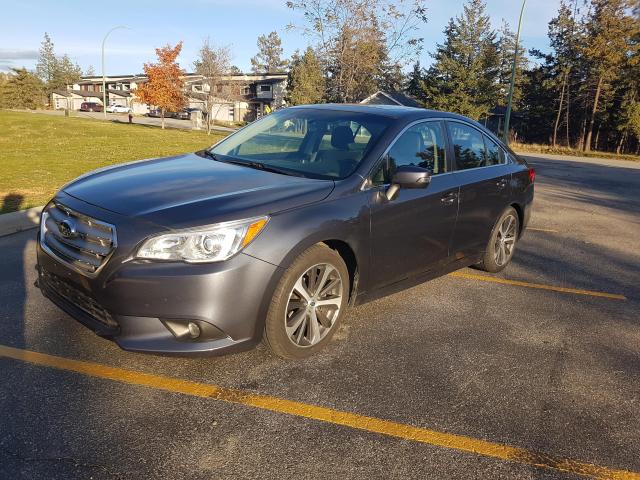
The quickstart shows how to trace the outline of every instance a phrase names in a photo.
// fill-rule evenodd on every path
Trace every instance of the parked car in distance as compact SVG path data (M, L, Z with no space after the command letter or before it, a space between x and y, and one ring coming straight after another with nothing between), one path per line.
M110 167L87 174L64 186L43 210L37 245L39 286L44 295L85 325L127 350L174 354L222 353L248 348L263 339L273 352L285 358L305 358L324 347L338 328L348 308L470 265L495 273L508 266L529 219L534 192L535 171L482 125L460 115L398 106L348 105L315 105L283 109L254 122L201 152Z
M107 107L106 110L109 113L129 113L132 111L131 108L125 106L112 104Z
M202 111L198 108L192 107L188 107L174 114L174 118L175 118L183 120L189 120L191 119L191 115L192 113L198 111Z
M80 107L80 111L87 112L102 112L103 110L103 105L99 103L95 102L82 102Z

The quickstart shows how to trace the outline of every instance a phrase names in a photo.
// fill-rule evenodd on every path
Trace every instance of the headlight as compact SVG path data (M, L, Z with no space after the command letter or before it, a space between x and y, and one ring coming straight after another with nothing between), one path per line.
M226 260L241 250L257 236L267 223L268 217L264 216L230 222L221 223L195 229L184 230L149 238L141 246L136 254L136 258L179 261L194 263L214 262Z

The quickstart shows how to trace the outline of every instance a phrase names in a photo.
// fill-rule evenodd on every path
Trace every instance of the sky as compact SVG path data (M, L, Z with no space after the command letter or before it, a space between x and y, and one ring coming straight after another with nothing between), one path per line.
M310 42L299 29L287 29L288 24L302 24L301 14L286 8L286 0L169 0L133 0L121 2L93 2L70 0L0 0L0 71L7 71L11 67L34 68L44 32L48 32L55 46L56 55L66 54L85 71L91 65L97 74L101 74L101 44L104 36L111 27L122 25L129 27L113 31L105 42L106 74L117 75L141 73L143 64L155 60L155 47L184 41L183 51L178 60L182 68L190 72L199 48L207 37L214 44L230 46L233 56L233 63L243 71L250 71L250 58L257 53L256 40L259 35L277 31L282 38L285 57L289 57L296 49L303 50ZM558 9L559 0L527 0L521 36L524 47L548 50L547 25ZM463 0L427 0L429 22L422 26L417 35L424 38L424 50L418 58L424 66L430 63L429 51L434 51L437 43L442 41L444 28L449 19L462 11ZM521 3L517 0L486 0L487 10L496 29L504 18L515 30Z

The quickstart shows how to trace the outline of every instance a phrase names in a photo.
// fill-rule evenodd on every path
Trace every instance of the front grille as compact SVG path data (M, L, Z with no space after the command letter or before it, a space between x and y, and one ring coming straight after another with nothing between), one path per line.
M107 261L117 245L115 227L110 224L100 221L75 211L57 202L53 202L44 210L41 221L41 245L47 252L76 270L86 275L94 276Z
M110 329L117 329L119 325L113 318L110 313L92 298L78 289L68 282L55 275L44 270L41 270L40 279L41 284L40 287L57 295L67 302L83 311L92 318Z

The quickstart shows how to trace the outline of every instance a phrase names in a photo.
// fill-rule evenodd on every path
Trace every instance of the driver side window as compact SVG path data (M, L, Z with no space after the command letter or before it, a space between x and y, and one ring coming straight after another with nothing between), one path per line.
M441 121L429 121L412 126L401 135L397 138L380 165L375 171L372 177L372 184L377 185L389 184L393 175L398 167L406 165L418 166L431 171L433 175L447 172L446 149L443 127Z

